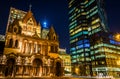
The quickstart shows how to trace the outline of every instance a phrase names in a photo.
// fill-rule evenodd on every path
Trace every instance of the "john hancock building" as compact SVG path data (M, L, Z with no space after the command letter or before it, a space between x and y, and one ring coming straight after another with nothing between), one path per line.
M70 42L70 50L72 61L72 74L81 75L85 76L86 75L91 75L93 76L101 74L105 76L119 76L120 74L120 39L118 40L115 38L118 37L118 34L114 33L110 33L108 27L106 15L104 7L104 0L67 0L69 5L69 24Z
M37 23L36 20L33 15L32 11L30 10L27 12L13 8L11 8L10 11L7 27L6 31L5 42L4 54L0 57L1 58L0 67L0 76L13 76L11 77L18 76L38 76L36 77L44 76L48 76L52 75L55 76L59 76L63 75L63 65L62 61L59 57L58 53L59 45L58 36L55 31L52 25L49 29L45 26L41 27L40 23Z

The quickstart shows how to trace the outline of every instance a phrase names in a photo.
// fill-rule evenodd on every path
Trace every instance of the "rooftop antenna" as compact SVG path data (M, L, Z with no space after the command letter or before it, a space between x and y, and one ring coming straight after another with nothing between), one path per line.
M46 16L45 17L43 24L44 27L47 28Z
M31 11L32 5L30 3L29 7L29 11Z

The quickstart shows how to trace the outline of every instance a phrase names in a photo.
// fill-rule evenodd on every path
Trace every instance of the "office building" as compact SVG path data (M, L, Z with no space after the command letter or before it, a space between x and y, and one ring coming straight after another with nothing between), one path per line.
M66 49L63 49L59 48L59 57L62 59L64 68L64 75L67 76L73 75L71 74L72 70L71 67L72 69L71 64L71 56L70 55L66 53Z
M97 33L93 35L92 34L91 41L91 61L92 71L94 76L97 75L102 74L104 76L111 76L120 77L120 57L119 59L120 55L120 34L114 33L98 32L100 33Z
M96 33L101 32L108 32L109 30L107 23L106 14L105 15L104 5L104 1L102 0L68 0L69 16L69 26L70 42L70 50L72 61L73 70L73 74L82 75L90 75L94 74L92 72L92 66L90 65L91 63L91 51L90 36L91 36Z

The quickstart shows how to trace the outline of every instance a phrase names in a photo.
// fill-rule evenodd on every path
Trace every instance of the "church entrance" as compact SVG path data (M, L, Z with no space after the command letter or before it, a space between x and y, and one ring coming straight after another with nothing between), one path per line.
M42 60L40 59L34 59L33 64L33 76L41 76L42 74Z
M7 63L6 66L5 71L4 75L5 73L5 76L14 76L15 71L14 73L15 69L15 59L13 58L9 58L11 59L8 59L6 63Z
M60 62L56 62L56 76L61 76L61 63Z

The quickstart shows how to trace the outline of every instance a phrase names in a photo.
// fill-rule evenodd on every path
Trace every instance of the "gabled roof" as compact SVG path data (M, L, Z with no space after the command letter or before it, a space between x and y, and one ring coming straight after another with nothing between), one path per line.
M35 34L31 37L40 38L37 34L36 31Z
M56 34L53 26L52 25L49 31L49 33L55 33Z
M32 18L35 25L37 25L37 23L34 17L32 12L29 10L25 16L22 20L24 23L28 23L26 22L31 18Z

